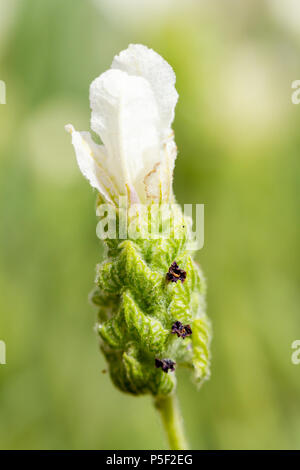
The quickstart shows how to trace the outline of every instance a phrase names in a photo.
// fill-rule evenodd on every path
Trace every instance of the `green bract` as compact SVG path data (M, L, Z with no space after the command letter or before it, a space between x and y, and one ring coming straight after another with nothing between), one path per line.
M176 386L176 373L171 371L166 372L155 366L155 359L170 359L176 363L176 368L186 367L192 370L196 383L200 384L209 377L210 354L209 350L210 336L210 324L205 312L205 281L202 273L187 248L190 228L189 221L185 220L179 206L171 205L169 234L161 225L161 232L156 239L141 232L138 238L130 236L126 239L106 239L106 258L96 269L96 286L91 295L91 300L98 308L98 318L97 329L100 340L100 346L106 358L112 382L121 390L133 394L149 394L163 396L170 394ZM165 278L170 266L175 261L187 274L184 282L170 282ZM177 321L190 325L192 330L191 336L183 338L171 333L172 325ZM151 208L149 204L142 222L147 223ZM119 209L114 208L117 222L119 217Z

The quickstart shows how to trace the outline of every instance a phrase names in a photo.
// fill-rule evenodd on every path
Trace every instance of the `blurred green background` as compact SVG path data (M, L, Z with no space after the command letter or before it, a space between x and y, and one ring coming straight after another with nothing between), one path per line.
M212 378L197 393L185 372L179 376L179 392L187 433L193 449L300 448L300 367L291 363L291 342L300 338L299 245L300 107L291 103L291 81L300 78L300 3L296 0L245 1L197 0L0 0L0 79L6 82L8 103L0 106L0 337L7 345L7 365L0 365L0 449L86 449L158 449L166 446L159 417L153 410L150 397L133 398L117 391L102 370L105 366L93 329L95 313L86 298L93 284L95 264L101 259L101 245L95 234L96 220L94 209L95 194L78 170L72 146L63 126L70 121L79 129L88 130L90 116L88 94L89 82L109 67L114 55L132 43L144 43L162 54L176 71L179 99L174 126L179 153L175 173L175 192L180 203L205 203L205 247L196 255L208 278L208 311L214 327Z

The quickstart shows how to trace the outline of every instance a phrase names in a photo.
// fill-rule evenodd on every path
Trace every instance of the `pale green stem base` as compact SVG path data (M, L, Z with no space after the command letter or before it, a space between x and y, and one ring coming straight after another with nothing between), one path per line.
M186 441L183 430L183 422L179 408L178 402L175 394L164 397L160 397L155 400L155 406L160 412L165 430L169 441L169 446L171 450L183 450L188 449L187 441Z

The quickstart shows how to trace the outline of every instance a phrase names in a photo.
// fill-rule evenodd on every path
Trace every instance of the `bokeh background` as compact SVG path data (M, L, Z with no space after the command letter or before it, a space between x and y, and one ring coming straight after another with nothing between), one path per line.
M186 373L179 374L179 392L187 433L193 449L300 448L300 367L291 363L291 342L300 338L299 245L300 107L291 103L291 82L300 78L300 2L296 0L226 0L42 0L0 0L0 79L7 83L7 103L0 107L0 337L7 344L7 365L0 365L0 449L158 449L166 446L161 425L149 397L134 398L121 393L113 387L107 375L100 373L105 366L93 329L95 312L86 299L93 284L95 263L101 260L101 245L95 233L94 193L79 172L64 124L71 122L79 129L88 129L90 119L88 92L90 82L109 67L114 55L132 43L143 43L155 49L173 65L177 75L177 88L180 95L174 126L179 153L175 173L175 192L180 203L205 203L205 247L196 255L208 278L208 311L214 327L212 378L197 393Z

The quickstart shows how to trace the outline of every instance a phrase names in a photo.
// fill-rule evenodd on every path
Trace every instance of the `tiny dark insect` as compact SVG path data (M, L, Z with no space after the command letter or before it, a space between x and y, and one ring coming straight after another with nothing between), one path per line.
M166 279L169 281L178 283L177 282L179 279L182 283L185 281L186 277L186 273L184 270L179 268L178 264L174 261L169 268L168 272L166 275Z
M173 334L177 334L178 337L182 337L183 339L188 336L191 336L192 332L190 325L184 325L179 321L175 321L172 326L172 330L171 333Z
M169 359L161 359L155 358L155 366L158 368L162 368L162 370L166 373L168 373L169 370L174 371L175 369L174 367L176 363L173 361Z

